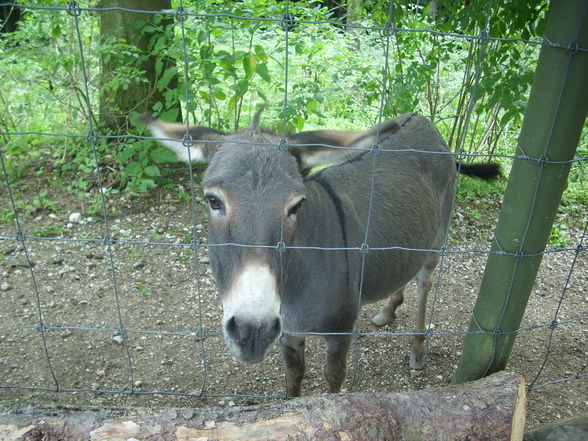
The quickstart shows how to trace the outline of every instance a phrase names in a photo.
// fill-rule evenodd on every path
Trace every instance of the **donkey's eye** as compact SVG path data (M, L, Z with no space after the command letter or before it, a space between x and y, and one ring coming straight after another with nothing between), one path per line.
M212 195L206 195L205 198L208 204L210 209L214 211L218 211L218 210L222 209L223 205L222 201L217 197Z
M305 199L303 198L302 198L294 205L288 209L287 215L288 217L292 217L296 215L298 211Z

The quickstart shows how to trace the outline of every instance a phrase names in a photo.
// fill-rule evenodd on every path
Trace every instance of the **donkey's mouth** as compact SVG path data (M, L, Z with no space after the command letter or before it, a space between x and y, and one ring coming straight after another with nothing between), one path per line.
M274 342L278 339L282 332L281 318L277 317L261 323L251 323L240 319L236 317L232 317L224 322L223 331L225 341L230 352L235 358L246 363L259 363L264 359L271 349Z

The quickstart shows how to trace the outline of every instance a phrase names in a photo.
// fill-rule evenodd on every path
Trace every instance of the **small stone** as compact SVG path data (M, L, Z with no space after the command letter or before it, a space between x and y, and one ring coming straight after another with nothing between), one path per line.
M69 214L69 222L72 223L78 223L81 221L82 217L81 213L77 212L76 212Z
M13 288L9 284L5 282L0 285L0 290L3 291L7 291Z
M15 252L16 251L16 247L11 247L3 250L3 254L5 255L9 255Z
M117 344L122 345L123 343L123 337L119 335L115 335L117 336L112 337L112 340L116 342Z
M194 413L194 412L189 409L180 409L180 413L184 419L189 420L193 417Z
M145 266L145 262L144 260L140 260L133 265L133 269L140 269L144 267Z
M143 382L139 380L138 380L134 382L134 386L138 388L142 386L143 384Z
M104 376L106 375L106 371L103 369L99 369L101 370L96 371L96 375L99 376Z

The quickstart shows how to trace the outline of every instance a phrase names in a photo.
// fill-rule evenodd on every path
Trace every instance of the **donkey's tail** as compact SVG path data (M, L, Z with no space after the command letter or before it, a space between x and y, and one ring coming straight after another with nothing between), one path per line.
M480 178L486 180L494 180L498 178L501 174L500 165L497 163L488 163L468 164L456 162L456 166L459 173L469 176L474 177Z

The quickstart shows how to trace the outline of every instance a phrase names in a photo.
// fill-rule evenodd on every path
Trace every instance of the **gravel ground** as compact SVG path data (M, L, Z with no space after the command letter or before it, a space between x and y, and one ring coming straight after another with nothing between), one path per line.
M110 253L103 243L104 221L84 215L69 217L84 208L73 196L50 189L47 198L58 203L52 212L38 211L21 223L26 234L52 227L62 240L27 240L24 247L14 239L0 240L0 325L0 344L0 393L4 404L24 403L84 406L228 406L258 402L255 396L271 397L284 394L284 377L277 348L265 362L252 366L238 363L227 354L220 332L220 309L204 248L199 251L199 265L186 242L191 233L192 217L189 202L174 199L174 193L157 192L146 198L112 197L109 201L111 236L121 240L153 243L116 243ZM396 323L377 331L369 321L380 305L367 305L362 312L359 329L382 334L357 339L350 355L350 373L345 390L366 392L397 391L449 384L459 360L463 336L434 335L429 342L430 364L423 373L411 372L408 366L410 337L385 333L413 331L415 286L410 286ZM484 253L449 254L444 262L430 300L434 299L433 332L464 332L467 328L485 264ZM525 327L550 323L555 316L575 252L563 252L545 255L521 326ZM588 377L546 386L529 394L528 429L556 420L588 411ZM574 377L588 361L588 322L579 320L555 328L550 355L536 385ZM492 203L475 207L483 216L471 216L471 207L457 205L451 232L451 250L488 250L497 209ZM533 380L545 359L551 330L543 327L519 333L507 368ZM559 321L588 316L588 273L586 252L580 253L559 310ZM308 364L304 395L325 393L327 387L322 376L324 348L321 338L310 338L307 344ZM201 242L206 238L204 211L198 204L195 224ZM21 190L17 199L31 202L39 187L33 181L29 190ZM13 223L1 223L0 235L16 234ZM39 310L47 328L44 343L38 330ZM570 226L571 247L581 235ZM0 199L3 208L9 204L4 187ZM195 331L201 328L212 332L203 339ZM123 336L118 333L121 323L128 332ZM34 280L27 264L32 261ZM57 387L63 392L43 391ZM210 397L189 396L204 393Z

